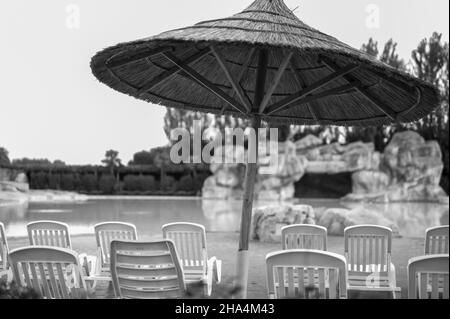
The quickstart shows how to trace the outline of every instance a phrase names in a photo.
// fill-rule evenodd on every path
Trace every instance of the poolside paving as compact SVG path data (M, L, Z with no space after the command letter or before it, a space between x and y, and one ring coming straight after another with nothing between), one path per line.
M223 261L222 272L222 283L221 288L231 288L235 271L235 257L238 244L238 233L224 232L216 232L212 233L207 233L208 249L209 256L214 255ZM255 299L262 299L267 298L265 264L265 256L269 253L280 249L280 244L259 243L255 241L251 243L251 262L249 272L249 277L248 298ZM397 277L397 285L402 288L401 298L407 298L407 264L409 259L416 256L422 255L424 250L424 244L422 239L400 238L393 238L393 247L392 260L396 267ZM73 248L80 253L95 254L96 250L95 238L93 234L83 236L72 236L72 242ZM328 251L344 255L344 237L328 237ZM102 283L98 285L95 295L96 298L113 298L114 294L111 286L106 283ZM357 294L349 291L349 298L388 298L389 294ZM10 249L26 246L28 242L27 238L17 238L9 240ZM161 239L160 235L139 234L140 240L149 241Z

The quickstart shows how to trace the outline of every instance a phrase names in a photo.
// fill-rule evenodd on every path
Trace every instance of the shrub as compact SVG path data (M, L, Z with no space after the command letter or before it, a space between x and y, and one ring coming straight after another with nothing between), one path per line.
M113 194L115 190L116 182L116 180L114 176L110 175L102 175L99 181L99 190L104 194Z
M73 174L65 174L61 176L60 184L60 188L63 190L68 191L73 191L75 188L75 178Z
M60 179L59 175L53 174L52 174L48 176L48 188L54 190L56 190L60 188Z
M173 176L167 175L162 179L160 186L161 191L168 192L175 192L176 188L177 190L176 180Z
M30 183L32 189L48 189L48 183L47 174L43 172L36 172L38 173L33 173L31 174Z
M177 190L181 191L185 191L190 192L194 191L194 182L191 176L189 175L185 175L180 179L178 183Z
M145 192L152 191L156 189L156 185L155 178L152 176L145 176L127 175L124 179L124 190L134 192Z
M97 179L95 175L93 174L85 174L87 175L83 175L80 180L80 186L83 191L90 192L97 190Z
M25 288L20 286L13 282L11 284L7 284L5 280L0 280L0 299L41 299L41 297L39 293L38 293L34 290L30 288Z

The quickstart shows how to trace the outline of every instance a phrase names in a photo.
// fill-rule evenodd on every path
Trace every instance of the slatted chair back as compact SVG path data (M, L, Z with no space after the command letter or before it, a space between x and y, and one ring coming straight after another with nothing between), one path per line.
M100 223L94 226L97 245L99 252L99 257L101 261L101 266L102 270L109 270L110 266L110 251L111 243L113 240L132 241L137 241L137 231L135 225L127 223L117 222L108 222L104 223Z
M31 246L47 246L65 248L72 249L69 228L67 224L59 222L53 221L38 221L36 222L32 222L27 225L28 236L29 238L29 242Z
M7 270L8 266L8 256L9 252L8 243L5 230L4 224L0 222L0 271L2 271Z
M430 228L426 231L425 250L425 255L432 254L449 254L449 226L440 226L438 227Z
M347 227L344 232L345 248L345 252L349 269L349 275L355 274L370 275L373 273L377 273L381 276L389 276L391 265L392 237L392 230L386 227L369 225Z
M18 249L11 251L9 256L14 276L14 280L22 286L32 288L44 298L49 299L82 299L86 298L86 284L82 276L77 254L73 250L61 248L44 246L33 246Z
M320 250L327 251L327 230L325 227L313 225L289 225L291 226L286 226L281 229L282 242L282 246L283 250L290 249L307 249Z
M185 272L200 271L198 272L206 273L207 262L206 235L205 227L199 224L187 223L170 223L172 224L167 224L162 227L163 234L163 238L172 240L175 244L181 263Z
M410 259L408 265L408 295L409 299L449 299L449 254L439 254L437 255L427 255Z
M268 292L269 298L276 299L292 299L296 298L309 299L334 299L347 298L347 278L346 261L344 257L333 253L315 250L285 250L267 255L266 259Z
M165 240L160 242L151 242L147 243L127 241L113 241L111 244L111 272L113 281L113 285L116 297L131 299L163 299L182 298L185 291L185 285L182 268L180 264L175 246L173 242L169 240Z

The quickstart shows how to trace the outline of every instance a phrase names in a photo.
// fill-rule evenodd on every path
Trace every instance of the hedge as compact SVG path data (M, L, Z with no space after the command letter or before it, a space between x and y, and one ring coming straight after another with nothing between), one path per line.
M101 167L86 167L86 171L79 167L72 168L68 166L55 169L47 169L44 167L36 167L25 170L30 184L30 188L42 190L47 189L55 190L72 191L87 194L102 194L107 195L111 194L140 195L176 195L180 196L191 195L196 195L200 193L205 179L212 174L208 170L200 168L199 172L182 166L175 169L165 167L163 170L152 167L127 167L121 169L119 175L111 175L109 171Z

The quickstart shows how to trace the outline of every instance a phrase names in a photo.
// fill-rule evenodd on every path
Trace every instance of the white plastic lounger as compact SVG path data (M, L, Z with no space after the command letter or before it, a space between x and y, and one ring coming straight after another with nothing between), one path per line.
M81 255L83 261L83 265L87 281L92 283L89 288L94 290L98 281L111 281L110 264L110 248L112 240L137 241L137 231L135 225L121 222L106 222L97 224L94 227L97 246L97 256L89 256L85 254Z
M439 254L437 255L427 255L410 259L408 265L408 299L449 299L449 254Z
M81 274L81 268L79 263L77 254L73 251L68 249L44 246L32 246L18 249L11 251L9 256L14 275L14 280L22 286L32 288L42 296L47 299L83 299L87 297L85 280Z
M345 254L347 259L348 269L349 290L391 292L394 298L396 298L396 293L401 292L401 288L398 288L396 284L396 272L395 267L391 261L392 243L392 230L386 227L370 225L360 225L346 228L344 232L345 242Z
M70 236L69 229L68 225L64 223L53 221L38 221L27 224L27 229L29 240L30 246L45 246L65 248L71 249L72 248Z
M440 226L438 227L429 228L426 232L425 249L425 255L432 254L449 254L449 226Z
M315 250L283 250L285 251L275 252L267 255L266 260L268 296L272 299L290 299L294 298L303 299L347 299L347 276L346 261L344 257L337 254Z
M173 242L169 240L158 242L152 242L146 243L131 241L113 241L111 244L111 271L113 282L114 291L117 298L136 299L174 299L183 298L185 293L185 285L182 268Z
M0 222L0 279L3 279L9 282L12 280L12 270L9 266L8 257L9 252L8 243L5 230L4 224Z
M306 225L301 224L297 225L284 226L281 230L282 242L282 250L293 249L307 249L320 250L327 251L327 230L325 227L313 225Z
M221 280L221 271L222 261L214 257L208 258L206 242L206 232L204 226L198 224L188 223L173 223L162 226L163 236L166 239L171 239L174 243L181 261L186 282L189 283L203 281L205 284L206 293L210 296L212 292L213 278L219 283Z

